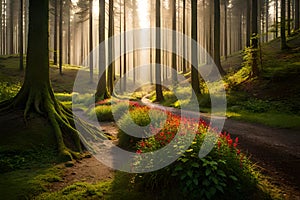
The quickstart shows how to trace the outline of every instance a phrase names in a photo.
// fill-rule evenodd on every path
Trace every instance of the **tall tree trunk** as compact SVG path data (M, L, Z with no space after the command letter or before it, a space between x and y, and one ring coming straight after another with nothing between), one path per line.
M160 50L161 44L161 32L160 30L158 31L157 29L156 36L156 48L155 52L156 52L155 56L156 62L155 72L156 86L156 100L159 101L159 102L164 100L163 93L162 94L161 76L161 66L159 66L161 63L161 48ZM160 0L156 0L156 28L160 29L161 25L161 2Z
M227 0L224 0L224 54L225 60L227 60L228 50L228 43L227 41L228 37L227 33L228 35L227 20Z
M14 23L13 19L14 21L13 17L14 9L13 10L14 4L14 0L10 0L10 8L9 6L10 10L9 9L10 17L9 25L10 29L10 33L9 48L9 54L14 54L14 38L13 40L14 36Z
M288 48L286 40L286 26L285 28L286 22L286 0L281 0L281 29L280 27L281 35L281 49L283 50Z
M50 84L49 71L49 48L48 44L49 40L48 35L49 15L48 17L49 1L47 0L29 0L29 24L28 44L25 75L24 82L22 87L16 96L13 99L0 103L0 111L11 111L16 108L24 110L24 114L26 121L28 116L28 111L39 113L41 118L46 118L52 127L57 141L57 145L61 158L65 160L73 157L71 156L78 156L78 153L76 153L70 149L81 152L81 145L78 132L74 127L74 119L71 112L56 100L55 96ZM68 148L65 144L65 139L68 140L66 143L73 147ZM82 121L76 118L79 123L83 125ZM92 130L89 125L89 130Z
M269 0L266 0L266 42L268 42L269 38Z
M126 7L125 0L124 1L124 5L123 10L124 14L123 19L124 26L123 24L124 32L124 53L125 51L123 58L123 69L124 75L123 79L124 79L123 85L123 89L125 92L127 87L126 83L127 83L126 77L127 77L126 75L127 71L126 66L127 68L127 57L126 53L127 49L126 44L127 46L127 40L126 36L127 38L126 29Z
M58 7L57 3L58 5L57 1L59 0L54 0L54 41L53 39L54 43L54 65L57 65L58 61L57 63L57 49L58 51L57 46L57 30L58 24L57 26L58 22L57 23L58 19Z
M194 44L198 42L197 32L197 1L192 1L191 4L192 13L191 11L192 18L191 31L191 36L193 41L191 45L192 49L191 48L192 58L192 63L193 65L191 69L191 81L192 87L196 96L199 97L201 93L200 90L200 86L198 70L198 49L196 45Z
M62 24L63 20L63 0L60 0L60 11L59 28L59 71L61 76L62 74L62 70L63 54L63 22Z
M275 0L275 35L276 39L278 36L278 11L279 13L278 8L278 0Z
M183 74L185 74L187 71L187 63L185 58L187 57L186 52L186 0L183 0L183 15L182 13L183 22L182 26L183 32L183 57L182 61L183 67L182 65L183 70Z
M20 7L19 24L19 53L20 57L19 64L19 69L22 70L23 70L24 66L23 65L23 0L20 0Z
M289 37L291 34L291 0L287 0L287 27L288 31L287 29L288 35Z
M2 23L3 23L2 19L3 21L2 16L2 2L3 4L2 0L0 0L0 55L3 55L3 28Z
M68 3L68 42L67 46L68 44L67 54L68 52L67 57L67 63L70 64L71 64L71 6L72 2L70 0Z
M300 0L295 0L295 30L298 30L300 27L300 19L299 21L300 13L299 9L300 5L299 4Z
M177 77L177 57L176 53L177 51L177 47L176 42L177 44L176 33L176 0L172 0L172 28L173 32L172 37L172 51L173 49L172 58L172 69L173 69L171 74L172 76L172 81L174 86L176 85L178 80Z
M250 43L251 41L250 42L251 35L250 37L251 29L250 31L251 15L251 7L250 0L246 0L247 5L246 16L246 46L249 47L250 47Z
M214 0L214 61L221 75L222 75L226 74L221 65L220 56L220 20L221 22L220 13L220 0Z
M91 54L93 50L93 0L89 0L89 54ZM90 76L90 82L93 82L93 56L90 56L89 62Z
M252 77L255 77L259 75L258 63L257 59L258 60L257 50L258 46L258 37L257 39L258 31L258 21L257 17L258 13L257 10L258 4L258 0L252 0L252 41L252 49L253 47L252 54Z
M100 47L99 52L99 81L97 86L97 90L96 94L97 98L101 99L105 99L109 98L109 94L107 88L107 82L106 57L106 51L105 46L103 43L105 40L105 0L99 0L99 43Z
M113 43L112 39L110 39L108 43L108 62L110 63L108 69L108 85L109 93L112 94L113 92L113 78L114 80L113 69L114 65L112 60L113 52L111 51L115 50L113 48ZM113 0L109 0L109 22L108 37L110 38L112 38L113 34L113 10L114 4Z

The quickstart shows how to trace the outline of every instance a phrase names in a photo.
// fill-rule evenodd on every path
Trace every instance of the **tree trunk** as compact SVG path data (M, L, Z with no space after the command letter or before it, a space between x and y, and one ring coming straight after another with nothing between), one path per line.
M59 71L61 76L62 74L62 70L63 54L63 24L62 26L63 18L63 0L60 0L60 11L59 28Z
M220 0L214 0L214 61L221 75L222 75L226 74L221 65L220 56L220 19L221 21L220 14Z
M89 0L89 54L91 54L93 50L93 0ZM93 56L90 56L89 59L90 78L90 81L92 84L93 80Z
M225 60L227 60L228 50L228 40L227 42L228 36L227 20L227 0L224 0L224 54Z
M252 44L252 72L251 76L254 77L258 76L259 74L258 63L257 59L258 60L257 50L258 46L258 37L257 39L258 31L258 22L257 17L258 13L257 12L258 0L252 0L252 40L251 38Z
M22 71L24 67L23 64L23 0L20 0L20 6L19 23L19 53L20 57L19 64L19 69Z
M183 32L183 58L182 60L183 64L182 69L183 67L183 73L184 75L187 71L187 63L185 58L187 57L186 54L186 0L183 0L183 22L182 26Z
M127 81L126 78L127 68L126 70L127 64L127 57L126 53L127 49L126 44L127 46L126 29L126 9L125 0L124 1L124 5L123 10L124 14L123 18L124 22L123 29L124 27L124 53L125 51L123 58L123 69L124 75L123 79L124 79L123 85L123 89L125 92L127 87L126 85Z
M71 64L71 11L72 7L71 6L72 2L69 2L68 5L68 42L67 47L68 45L67 54L68 52L67 57L67 63L70 64Z
M269 38L269 0L266 0L266 42L268 42Z
M114 80L113 73L113 63L112 59L113 43L112 39L109 40L108 45L108 62L110 63L108 69L108 85L109 93L112 94L113 90L113 78ZM109 0L109 22L108 37L111 38L113 35L113 7L114 5L113 0Z
M105 46L106 45L102 44L105 40L105 0L99 0L99 43L100 47L99 52L99 81L97 86L97 90L96 94L97 98L102 99L106 99L110 97L107 87L107 82L106 57L106 53Z
M172 51L173 49L172 56L172 75L172 81L174 86L176 85L178 81L177 76L177 57L176 53L177 51L177 47L176 42L177 44L176 33L176 0L172 0L172 28L173 32L172 37L172 47L173 45Z
M192 49L191 48L192 58L192 65L193 63L191 70L191 81L192 87L196 96L199 97L201 93L200 91L198 71L198 49L196 45L194 44L198 42L197 33L197 1L193 1L190 3L192 3L191 7L192 11L191 13L192 17L191 32L191 36L193 41L191 45Z
M87 131L87 133L96 133L96 129L76 117L73 118L71 111L66 108L56 100L55 96L50 84L49 73L49 48L48 44L49 40L49 29L48 31L49 24L48 17L49 1L47 0L29 0L29 25L28 44L25 75L24 82L21 89L13 99L6 101L0 103L0 112L10 112L15 109L24 109L24 113L25 121L27 121L28 111L39 113L41 118L45 118L52 126L56 137L58 150L60 154L60 158L66 160L80 155L73 151L81 152L82 147L81 144L78 131L74 127L74 120L76 120L83 131ZM42 131L41 134L45 134ZM67 143L69 147L66 146Z
M161 78L161 66L159 66L161 63L161 48L160 50L161 44L161 32L157 30L156 35L156 48L155 52L156 52L155 56L156 62L155 72L156 86L156 101L163 101L164 99L162 91ZM160 0L156 0L156 28L160 29L161 25L161 2Z
M285 28L286 22L286 0L281 0L281 29L280 27L281 35L281 49L284 50L288 48L286 40L286 26Z
M0 0L0 55L3 55L3 28L2 23L3 23L2 19L3 21L2 16L2 2L3 4L2 0Z
M9 4L10 8L9 12L10 14L10 22L9 20L10 24L9 22L10 32L9 48L9 54L14 54L14 38L13 40L14 36L14 25L13 16L14 10L13 8L14 4L14 0L10 0L10 6Z
M58 61L57 63L57 49L58 51L57 46L57 27L58 25L57 26L58 21L57 23L58 19L57 21L58 15L58 8L57 1L59 0L54 0L54 41L53 39L54 43L54 65L57 65Z
M250 0L246 0L247 4L247 9L246 14L247 12L246 19L246 47L250 47L250 43L251 41L250 42L251 35L250 37L251 29L250 31L251 15L251 11Z
M288 31L288 36L292 35L291 34L291 0L287 0L287 10L288 8L287 13L287 30L288 28L287 33Z
M278 8L278 0L275 0L275 38L279 37L278 36L278 11L279 13Z
M299 18L300 14L299 7L300 5L299 4L300 0L295 0L295 30L298 30L300 26L300 22Z

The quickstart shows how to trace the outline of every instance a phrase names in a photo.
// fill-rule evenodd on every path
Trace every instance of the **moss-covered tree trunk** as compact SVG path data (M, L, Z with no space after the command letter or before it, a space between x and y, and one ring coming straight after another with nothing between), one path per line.
M29 0L29 25L28 42L26 71L23 85L18 94L13 99L0 103L0 112L8 111L10 112L17 109L23 109L25 121L28 121L28 112L34 112L40 114L40 116L48 120L53 128L56 137L58 150L60 155L63 159L69 159L79 155L82 150L82 146L79 137L79 132L74 127L74 119L80 123L80 130L88 131L90 132L94 130L91 126L77 118L73 118L72 113L69 109L65 108L61 103L56 100L50 83L49 74L49 51L48 38L49 34L48 29L48 14L49 0ZM64 145L68 143L68 147Z

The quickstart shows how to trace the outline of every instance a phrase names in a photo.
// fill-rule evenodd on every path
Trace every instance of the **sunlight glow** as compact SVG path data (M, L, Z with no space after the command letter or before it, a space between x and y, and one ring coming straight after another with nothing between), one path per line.
M147 0L139 0L138 2L137 0L138 12L139 20L139 24L140 28L146 28L150 27L149 13L148 2Z

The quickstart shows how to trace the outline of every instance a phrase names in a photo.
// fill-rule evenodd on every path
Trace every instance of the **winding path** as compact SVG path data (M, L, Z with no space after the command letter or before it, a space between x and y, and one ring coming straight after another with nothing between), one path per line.
M238 121L231 119L225 118L225 122L223 130L230 133L233 137L239 137L241 142L239 147L250 155L252 161L256 162L258 166L262 171L264 173L272 177L272 182L277 185L283 188L288 195L287 199L300 199L300 131L298 130L272 128L262 125ZM146 96L142 100L143 103L149 106L169 111L176 114L180 114L180 110L175 108L162 106L158 104L151 103ZM210 114L202 113L200 115L205 121L209 122L211 118ZM197 116L199 113L191 111L183 111L191 116ZM218 119L218 117L213 116L214 120Z

